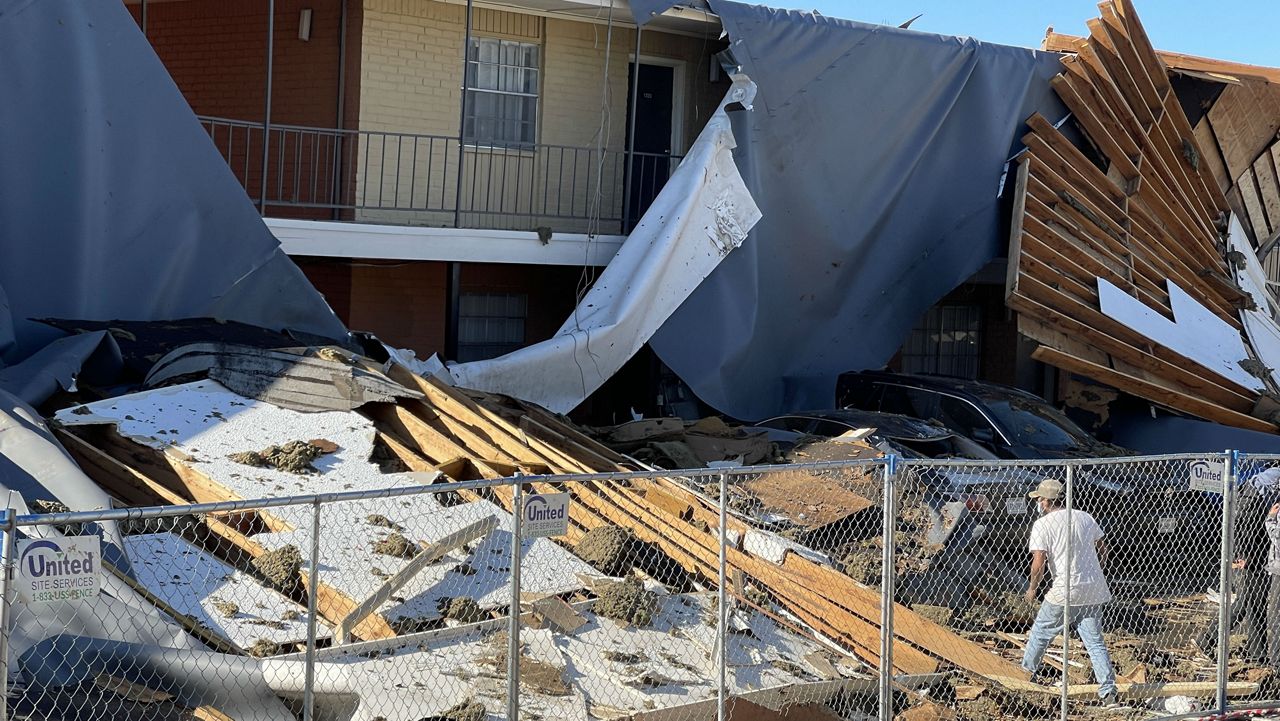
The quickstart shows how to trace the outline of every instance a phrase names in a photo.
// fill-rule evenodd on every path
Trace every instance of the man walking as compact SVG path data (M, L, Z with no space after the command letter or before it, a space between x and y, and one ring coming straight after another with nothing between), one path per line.
M1034 603L1047 566L1052 576L1052 584L1043 601L1029 634L1022 665L1034 678L1049 644L1063 628L1065 607L1069 607L1071 624L1075 627L1089 655L1102 702L1114 706L1117 696L1114 672L1103 637L1101 619L1103 607L1112 597L1102 570L1100 557L1105 557L1106 549L1103 530L1092 516L1084 511L1072 509L1069 521L1063 498L1063 486L1058 480L1046 479L1028 496L1037 500L1041 515L1032 526L1029 545L1032 556L1029 587L1025 595L1029 603Z

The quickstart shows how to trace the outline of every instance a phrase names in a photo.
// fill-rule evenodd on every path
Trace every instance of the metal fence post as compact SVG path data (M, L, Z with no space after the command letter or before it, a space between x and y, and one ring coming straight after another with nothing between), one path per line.
M1066 536L1066 561L1063 573L1066 580L1063 604L1062 641L1063 666L1060 711L1061 721L1067 721L1068 715L1069 689L1070 610L1072 550L1073 534L1072 526L1073 516L1073 505L1074 465L1069 464L1065 465L1065 506L1067 531Z
M512 521L510 603L508 637L508 696L507 717L508 721L519 721L519 708L520 604L523 508L522 485L518 478L512 485Z
M1222 495L1222 524L1220 570L1220 606L1218 635L1217 682L1217 704L1219 714L1227 711L1227 690L1232 596L1231 587L1233 552L1234 499L1239 469L1240 452L1225 450Z
M308 626L305 665L305 679L303 705L303 721L311 721L314 717L314 687L316 654L318 580L320 569L321 502L317 499L313 505L313 518L310 555L310 572L308 580Z
M718 672L717 721L725 721L727 710L727 664L728 660L727 647L728 596L726 592L727 580L727 531L728 471L719 475L719 544L717 606L717 635L716 646L718 650L717 659Z
M11 618L13 563L17 535L15 521L17 513L15 509L9 508L1 511L0 526L3 530L3 571L0 575L0 615L0 721L8 721L9 640L11 631Z
M879 719L893 719L893 654L894 636L893 629L896 543L894 532L896 524L896 481L899 457L894 454L887 454L884 470L882 512L881 626L880 672L879 677Z

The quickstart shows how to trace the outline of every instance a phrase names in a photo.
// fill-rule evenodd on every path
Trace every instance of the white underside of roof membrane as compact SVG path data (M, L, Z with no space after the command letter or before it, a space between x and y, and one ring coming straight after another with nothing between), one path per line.
M233 642L243 650L248 650L259 638L281 644L303 641L307 638L307 609L279 593L264 587L255 579L231 567L173 533L154 533L125 537L125 546L136 581L175 610L190 617L216 634ZM234 603L239 610L231 617L217 607L218 601ZM317 626L319 638L327 638L330 634L328 627L322 623Z
M571 635L544 629L523 628L520 635L524 655L563 670L562 678L570 690L567 696L541 694L527 684L521 685L521 716L578 721L621 718L643 711L684 705L716 698L716 680L714 594L665 595L651 625L640 628L600 617L579 606L587 623ZM361 701L352 721L367 721L381 717L389 721L414 721L435 716L471 699L485 705L490 719L505 718L507 691L506 666L494 663L498 653L506 654L506 620L430 632L395 640L360 644L319 651L318 664L335 681L328 694L318 690L318 705L338 697L342 691L357 693ZM742 632L730 634L728 681L731 694L820 681L819 672L804 659L811 654L825 652L820 645L780 629L771 619L750 610L734 613ZM292 663L302 656L283 656L271 663Z
M1100 306L1103 313L1156 343L1197 362L1234 383L1259 392L1263 390L1263 381L1246 371L1239 364L1250 357L1239 332L1191 297L1172 281L1166 281L1175 320L1170 320L1100 276L1097 280Z
M1267 289L1267 274L1256 255L1238 218L1232 216L1229 228L1229 241L1231 248L1245 257L1244 267L1236 270L1236 279L1241 288L1252 297L1257 306L1257 310L1244 310L1241 314L1250 343L1264 366L1273 369L1271 376L1276 385L1280 384L1280 327L1275 320L1276 314L1276 305Z
M355 412L302 413L242 397L207 379L106 400L58 413L58 420L67 425L115 424L121 434L147 446L186 458L185 463L242 499L417 486L421 483L411 474L385 474L370 460L375 434L373 423ZM476 600L483 609L509 605L511 515L486 501L444 506L431 494L322 505L320 525L320 580L358 602L373 594L389 576L400 570L409 560L374 552L372 545L395 531L366 521L370 515L382 515L401 528L398 532L411 540L431 543L485 518L498 518L498 530L449 554L421 571L380 610L388 620L403 618L426 620L438 618L441 600L465 596ZM521 583L524 593L559 594L582 589L578 575L599 576L597 571L548 539L527 539L523 542ZM294 441L330 440L338 449L315 460L316 474L299 475L270 468L256 468L230 460L229 455ZM313 506L277 507L263 513L291 525L293 530L260 533L251 537L271 551L292 544L302 552L304 571L309 569Z
M738 247L762 215L736 167L732 152L736 144L724 106L736 102L750 108L756 85L744 76L737 76L723 101L622 246L561 328L549 339L494 359L451 365L448 370L459 386L514 396L562 413L569 412L612 377L650 338L730 252Z

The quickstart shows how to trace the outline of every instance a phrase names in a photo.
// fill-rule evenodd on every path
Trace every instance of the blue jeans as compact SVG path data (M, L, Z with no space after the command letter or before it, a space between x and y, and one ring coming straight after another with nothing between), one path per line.
M1116 692L1115 675L1104 640L1100 620L1103 606L1099 605L1071 606L1071 621L1087 650L1093 669L1095 679L1099 685L1099 696ZM1029 673L1034 673L1039 667L1048 646L1063 627L1063 607L1046 601L1041 604L1035 621L1028 634L1028 639L1021 666Z

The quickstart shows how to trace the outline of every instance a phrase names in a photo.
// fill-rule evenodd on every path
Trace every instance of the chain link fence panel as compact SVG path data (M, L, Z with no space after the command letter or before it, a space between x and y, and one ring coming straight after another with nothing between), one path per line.
M691 721L760 713L799 718L1092 718L1099 714L1099 673L1080 634L1105 646L1126 713L1146 716L1217 709L1219 619L1232 624L1224 667L1233 707L1275 698L1269 679L1271 576L1272 508L1280 498L1280 457L1217 455L1053 462L940 461L869 458L860 461L574 477L536 476L259 504L23 517L14 531L7 609L7 717L41 719L397 719L619 719ZM1065 602L1053 610L1055 558L1033 598L1027 598L1034 525L1057 515L1074 564ZM1108 598L1091 598L1088 546L1095 549ZM1057 482L1063 507L1044 510L1029 492ZM1028 646L1045 650L1035 676L1023 672ZM64 508L33 503L32 512L59 513ZM1230 571L1229 594L1220 592L1224 564ZM1064 645L1062 617L1074 623Z

